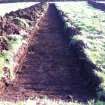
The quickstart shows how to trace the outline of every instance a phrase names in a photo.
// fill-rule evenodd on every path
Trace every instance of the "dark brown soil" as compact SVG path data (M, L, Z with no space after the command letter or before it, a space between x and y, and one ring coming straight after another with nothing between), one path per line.
M41 3L37 3L39 4L36 4L30 7L24 9L20 9L16 11L11 11L13 12L7 13L5 16L8 18L12 18L10 17L16 18L17 17L27 19L31 21L37 21L35 20L39 17L39 13L40 15L43 10L43 6L42 8Z
M20 29L17 25L13 23L14 22L9 19L5 17L0 17L0 36L5 36L11 34L19 34Z
M96 93L95 86L91 85L95 82L92 76L93 75L90 71L89 74L85 69L86 64L88 64L81 61L80 63L78 57L77 59L77 54L73 49L71 50L68 45L67 41L65 39L63 27L63 22L62 22L58 11L54 5L50 3L48 10L45 15L42 19L39 24L40 30L39 28L38 32L33 40L33 44L29 47L29 51L27 55L21 70L17 72L16 77L16 78L13 82L14 86L10 85L7 89L6 95L5 93L3 97L3 98L12 100L23 99L35 95L39 95L43 94L54 97L60 97L64 99L69 98L67 99L71 99L71 95L74 99L76 99L80 101L86 101L95 97L96 97ZM92 68L87 67L90 69ZM84 66L82 64L83 62Z
M7 40L5 37L1 37L0 40L0 52L2 52L4 50L8 50L8 46L9 48Z

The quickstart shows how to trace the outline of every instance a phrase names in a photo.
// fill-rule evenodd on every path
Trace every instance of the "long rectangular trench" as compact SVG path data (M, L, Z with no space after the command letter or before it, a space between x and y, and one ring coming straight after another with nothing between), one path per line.
M72 97L77 99L78 100L86 101L95 97L95 88L90 85L86 85L86 79L85 81L81 74L81 70L85 68L81 67L77 58L73 52L69 47L64 35L62 23L59 13L59 12L54 4L49 4L47 11L44 16L40 21L38 25L40 27L37 33L34 37L32 41L32 45L30 46L28 50L28 54L27 54L21 70L16 73L16 77L14 81L13 82L14 86L12 87L8 87L9 93L8 91L4 97L7 98L8 95L11 95L11 99L14 97L20 97L20 99L31 96L34 94L41 94L55 96L61 96L69 99Z

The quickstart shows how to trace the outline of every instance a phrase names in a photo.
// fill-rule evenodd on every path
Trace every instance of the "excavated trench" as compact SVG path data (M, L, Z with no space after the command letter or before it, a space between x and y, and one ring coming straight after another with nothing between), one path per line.
M32 43L28 50L28 55L27 53L26 58L22 66L22 69L16 73L16 77L14 81L13 82L13 86L8 86L7 91L1 98L9 99L12 100L23 99L27 99L27 97L35 95L47 95L53 97L59 97L65 99L69 99L73 98L78 100L79 101L86 101L89 99L95 98L96 96L96 87L98 84L98 80L95 76L92 70L93 68L90 67L87 62L78 58L79 51L80 49L76 50L76 46L72 48L69 47L68 42L65 37L64 23L59 12L54 4L49 4L47 11L41 20L38 25L39 29L37 33L34 37L32 41Z

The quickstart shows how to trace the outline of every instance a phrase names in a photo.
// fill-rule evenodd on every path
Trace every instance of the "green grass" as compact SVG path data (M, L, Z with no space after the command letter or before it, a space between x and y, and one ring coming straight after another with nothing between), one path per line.
M8 67L10 69L11 77L12 78L14 78L14 75L12 70L13 70L14 63L15 63L13 59L14 55L16 54L19 49L19 48L25 40L24 40L23 36L17 35L10 35L9 38L10 36L11 40L8 39L9 49L8 50L4 50L1 54L0 52L0 78L2 78L3 74L3 69L2 71L3 67Z

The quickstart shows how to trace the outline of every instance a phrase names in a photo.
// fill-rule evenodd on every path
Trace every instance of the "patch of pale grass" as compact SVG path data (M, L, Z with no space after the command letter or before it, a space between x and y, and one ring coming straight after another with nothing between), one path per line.
M46 97L45 97L41 99L36 97L37 98L31 99L29 99L25 101L15 102L1 101L0 100L0 105L85 105L87 104L79 103L76 101L68 102L61 100L53 100Z
M94 102L96 101L92 100L91 100L86 103L80 103L76 101L71 100L73 101L69 102L68 102L61 100L56 100L52 99L54 100L48 98L48 97L41 98L41 99L37 97L35 98L31 98L25 101L12 102L6 101L0 101L0 105L105 105L105 103L101 101Z

